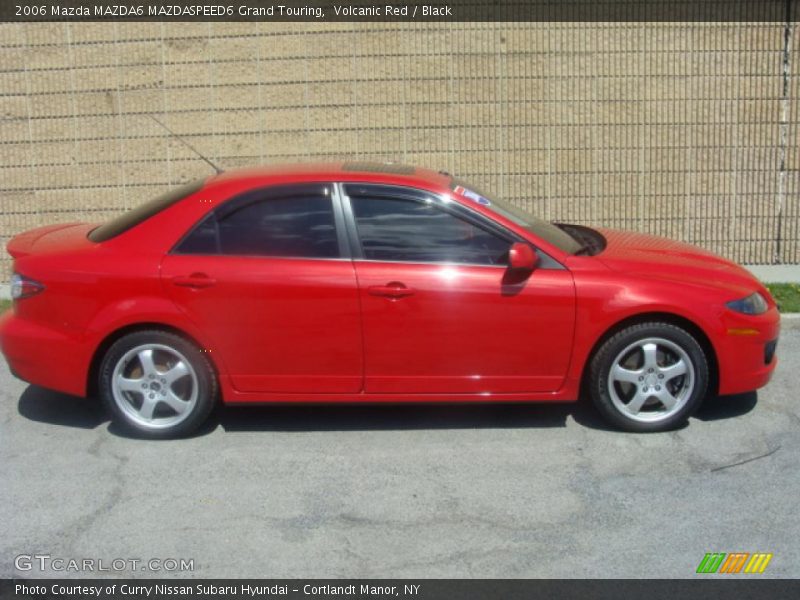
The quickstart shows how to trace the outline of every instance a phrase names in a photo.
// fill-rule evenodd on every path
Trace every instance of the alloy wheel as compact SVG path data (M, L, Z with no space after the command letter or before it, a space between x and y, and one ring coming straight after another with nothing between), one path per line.
M111 380L113 399L117 406L130 420L147 429L159 429L172 427L182 422L191 415L197 403L199 386L197 375L189 360L180 352L166 345L152 343L137 346L125 353L117 362L113 371Z
M677 344L667 339L656 337L649 337L632 343L620 352L612 362L608 380L608 391L613 405L626 417L640 422L653 423L667 419L681 410L692 396L696 380L694 366L687 352Z

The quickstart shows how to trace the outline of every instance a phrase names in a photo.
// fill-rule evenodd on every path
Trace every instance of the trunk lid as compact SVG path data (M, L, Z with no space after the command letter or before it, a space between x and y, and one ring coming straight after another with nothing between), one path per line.
M80 248L92 244L87 237L88 232L97 225L81 223L69 223L41 227L24 232L12 238L7 245L7 252L16 259L33 254L39 254Z

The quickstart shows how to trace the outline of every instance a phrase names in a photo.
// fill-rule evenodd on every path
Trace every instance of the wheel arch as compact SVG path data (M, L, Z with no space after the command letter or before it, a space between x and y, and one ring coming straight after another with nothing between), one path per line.
M605 330L596 340L587 356L582 370L580 382L580 397L584 395L592 359L605 341L623 329L638 324L650 322L658 322L667 323L682 328L692 335L700 345L708 361L709 373L709 381L708 392L713 395L718 394L719 380L719 366L717 354L709 336L697 323L683 316L668 312L652 311L628 316L616 322Z
M205 346L193 336L178 327L162 322L152 321L128 324L117 328L106 335L97 346L92 356L87 374L86 388L88 397L95 397L98 392L98 375L101 362L108 349L118 340L126 335L140 331L153 330L158 330L178 335L202 351ZM218 388L221 400L223 396L219 366L209 352L207 359L219 384Z

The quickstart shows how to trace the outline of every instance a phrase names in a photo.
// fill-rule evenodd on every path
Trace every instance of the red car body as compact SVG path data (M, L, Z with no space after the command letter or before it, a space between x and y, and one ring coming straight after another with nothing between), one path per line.
M419 168L404 172L346 168L340 163L228 172L208 179L200 189L114 238L97 244L86 236L96 225L64 224L39 228L14 237L8 245L15 271L44 285L45 292L16 302L0 321L2 349L14 373L25 381L77 396L92 394L99 359L112 342L125 332L152 326L180 332L207 353L217 374L222 400L227 403L272 402L367 402L572 401L578 398L587 363L601 340L625 325L653 318L677 324L692 332L707 352L719 395L755 390L768 382L777 359L765 360L765 347L779 336L779 313L767 290L745 269L696 247L656 237L602 229L606 247L594 256L569 254L455 187L449 175ZM372 261L192 255L170 252L179 240L212 209L251 189L306 182L376 183L423 190L464 206L533 245L561 266L556 269L536 269L522 282L507 282L505 267ZM758 291L769 301L764 314L746 315L728 309L726 303Z

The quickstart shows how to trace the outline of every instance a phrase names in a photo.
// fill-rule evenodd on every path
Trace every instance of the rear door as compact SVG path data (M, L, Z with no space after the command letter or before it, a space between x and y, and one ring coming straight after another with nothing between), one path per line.
M420 190L382 185L344 184L344 204L355 245L355 262L363 313L366 393L472 393L476 394L540 392L556 391L564 381L570 359L574 330L575 296L572 274L549 258L528 277L520 280L510 276L505 263L515 236L454 202Z
M335 210L331 184L305 184L261 189L236 197L215 209L183 239L162 263L162 281L172 300L212 339L213 347L208 349L223 362L235 388L244 392L331 393L355 393L361 390L363 369L359 298L354 270L341 226L340 210Z

